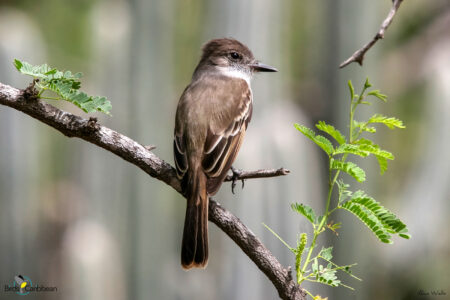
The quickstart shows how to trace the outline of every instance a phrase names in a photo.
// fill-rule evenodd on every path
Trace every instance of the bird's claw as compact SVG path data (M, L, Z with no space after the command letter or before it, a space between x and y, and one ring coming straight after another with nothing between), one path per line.
M232 184L231 182L232 193L235 194L234 191L235 185L236 187L236 182L238 181L240 176L242 172L241 171L237 169L232 166L231 168L232 174ZM244 187L244 179L241 179L242 183L242 190Z

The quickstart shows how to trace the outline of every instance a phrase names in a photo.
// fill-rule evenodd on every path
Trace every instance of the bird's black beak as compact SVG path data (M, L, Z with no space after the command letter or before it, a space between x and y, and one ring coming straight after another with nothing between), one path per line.
M254 70L252 71L259 72L275 72L279 71L275 68L265 64L259 62L255 62L248 65Z

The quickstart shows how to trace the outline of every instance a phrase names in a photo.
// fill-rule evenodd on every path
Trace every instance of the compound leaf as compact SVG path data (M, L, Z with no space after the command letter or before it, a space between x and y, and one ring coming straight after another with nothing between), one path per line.
M303 215L304 216L314 225L316 220L316 215L314 211L310 206L303 204L294 203L290 205L292 209L293 210Z
M345 172L351 176L356 180L359 182L361 182L365 181L365 172L353 162L343 162L339 160L331 159L331 168L336 170L340 170Z
M313 272L316 276L316 280L319 282L335 287L339 286L340 282L342 281L338 280L336 274L337 270L335 269L327 268L329 267L328 265L325 269L322 265L319 265L317 271Z
M369 155L370 153L367 151L361 149L359 145L349 144L342 144L335 150L334 154L343 154L345 153L357 155L363 157L365 157Z
M386 125L388 128L393 129L397 127L398 128L405 128L402 121L396 118L392 117L387 117L380 114L375 114L369 119L367 123L380 123Z
M387 159L392 160L394 159L394 155L392 153L385 150L380 149L380 147L369 140L361 138L361 139L357 140L356 142L358 146L358 147L361 151L365 151L376 156L380 169L380 173L383 174L387 169Z
M375 90L371 91L366 95L370 96L374 96L384 102L387 102L387 96L383 94L378 90Z
M95 96L90 96L83 92L79 91L81 84L79 80L82 76L81 72L73 74L69 71L62 72L54 68L51 68L46 64L35 66L25 62L15 59L14 61L14 65L18 71L26 75L29 75L39 80L39 82L36 86L40 91L39 95L48 90L53 92L60 96L60 99L70 102L88 113L99 111L109 115L112 107L110 102L105 97Z
M319 256L320 256L324 259L328 261L330 261L331 260L333 256L332 255L332 251L333 247L323 248L323 246L319 254Z
M344 203L341 207L349 211L359 218L377 237L381 241L385 243L392 243L391 234L397 234L404 238L409 238L408 231L405 224L391 212L374 199L366 195L361 191L359 191L354 193L351 199Z
M310 139L326 152L329 156L330 155L334 152L334 149L332 143L326 138L320 135L315 135L314 131L307 127L302 125L296 124L294 124L295 128L298 130L303 134Z
M384 157L380 156L376 156L380 169L380 173L382 176L387 169L387 159Z
M372 126L368 126L368 123L366 122L362 122L354 120L353 121L353 125L355 132L359 128L361 132L365 132L374 133L376 132L376 128Z
M327 133L331 136L340 144L344 144L346 141L346 139L344 135L338 130L333 126L328 124L323 121L319 121L317 125L316 123L316 127L320 130Z

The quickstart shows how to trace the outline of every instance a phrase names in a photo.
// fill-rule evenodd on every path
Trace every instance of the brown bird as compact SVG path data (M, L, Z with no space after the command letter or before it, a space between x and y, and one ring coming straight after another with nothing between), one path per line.
M187 200L187 204L181 252L181 263L184 269L189 269L195 267L205 267L208 260L208 199L218 191L240 148L249 122L252 115L252 91L250 85L250 79L255 72L277 72L275 68L263 64L257 61L248 47L234 39L224 38L210 41L203 46L203 54L194 72L191 82L184 91L179 101L176 114L174 138L174 156L177 174L181 181L182 191Z

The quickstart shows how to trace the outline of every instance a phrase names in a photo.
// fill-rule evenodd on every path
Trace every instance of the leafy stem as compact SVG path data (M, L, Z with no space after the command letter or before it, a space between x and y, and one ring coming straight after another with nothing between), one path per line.
M63 99L59 97L55 97L43 96L37 95L40 96L38 97L42 99L53 100L61 100Z
M328 212L330 206L333 187L337 178L337 176L335 176L332 180L332 170L330 166L329 171L329 188L326 205L325 213L317 227L314 231L313 239L304 264L302 269L302 273L304 273L309 264L312 253L316 245L316 241L318 236L319 236L322 231L322 229L328 218L329 213Z
M37 98L53 100L65 100L77 106L85 112L89 113L98 111L109 115L112 107L110 102L105 97L95 96L90 96L79 90L81 86L80 78L83 77L81 73L72 74L72 72L68 71L63 72L53 68L50 68L47 64L34 66L26 62L15 59L14 64L17 70L23 74L31 76L35 79L35 86L38 90ZM57 95L59 97L47 96L43 96L46 91Z
M356 111L359 104L371 105L366 99L370 95L386 102L386 97L377 90L368 91L371 85L367 78L360 94L355 94L351 81L347 82L350 91L349 128L348 139L333 126L321 121L316 124L316 128L326 133L336 141L334 145L328 138L317 134L311 129L303 125L295 124L296 129L312 141L327 154L329 163L328 174L328 190L324 214L318 218L312 208L302 203L295 203L291 205L292 209L305 217L311 223L313 230L313 237L308 249L306 248L307 240L307 233L302 233L298 240L296 248L291 247L277 234L265 224L266 228L270 231L289 249L294 253L297 278L299 284L304 281L316 282L332 286L341 286L352 289L350 286L344 284L338 279L336 274L338 271L346 273L354 279L361 280L352 274L350 268L357 264L340 266L332 261L332 247L323 248L314 256L314 252L317 247L318 236L328 228L337 235L337 229L341 228L341 223L328 222L331 214L340 209L348 211L360 219L382 243L392 243L391 234L397 234L403 238L410 238L406 225L391 212L374 199L367 195L362 191L352 192L348 190L349 185L344 183L339 177L343 171L359 182L365 181L366 177L364 170L353 162L347 160L350 154L362 157L373 155L378 160L381 175L387 168L387 160L394 160L393 154L381 148L369 139L361 138L362 133L375 133L376 129L372 124L383 124L391 129L398 128L405 128L401 120L376 114L363 123L355 120ZM332 205L333 190L336 184L339 190L336 206ZM301 265L303 252L307 249L306 259ZM314 298L310 292L307 293ZM325 262L326 266L321 264Z

